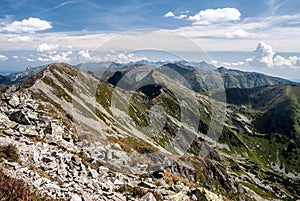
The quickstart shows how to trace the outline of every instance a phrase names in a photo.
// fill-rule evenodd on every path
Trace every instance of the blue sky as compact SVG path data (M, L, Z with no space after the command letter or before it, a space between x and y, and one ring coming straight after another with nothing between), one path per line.
M107 0L98 1L94 0L71 0L67 1L57 0L45 1L21 0L17 1L9 0L2 0L0 7L0 54L0 72L14 71L21 70L29 66L36 66L54 62L65 62L73 64L84 61L118 59L124 62L128 59L133 60L142 59L132 54L122 53L117 48L110 50L109 56L104 58L97 58L91 54L100 45L127 32L138 30L166 30L187 38L196 44L209 55L209 62L219 66L264 72L287 78L295 79L299 78L300 54L300 1L286 0L263 0L259 1L247 0L155 0L151 1L145 0L122 0L117 1ZM198 49L190 49L179 46L172 51L185 51L185 54L191 54L190 59L196 61L201 59L196 57ZM171 40L163 43L175 43ZM145 40L145 48L149 42Z

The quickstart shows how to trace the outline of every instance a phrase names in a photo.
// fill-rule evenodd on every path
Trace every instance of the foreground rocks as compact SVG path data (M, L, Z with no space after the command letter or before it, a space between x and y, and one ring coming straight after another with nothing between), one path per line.
M3 158L1 165L4 169L5 173L13 177L23 179L31 186L43 194L53 198L75 201L106 200L141 200L145 201L166 200L199 200L201 195L202 199L223 200L222 195L217 195L204 188L195 188L184 183L179 180L171 183L166 183L163 170L161 174L154 175L142 175L126 174L107 168L105 163L98 159L115 160L121 163L126 160L126 155L118 143L105 148L94 156L89 153L94 149L93 146L100 146L96 142L82 149L84 145L88 145L84 141L80 141L72 129L63 124L63 120L54 114L49 114L49 108L54 111L53 106L31 99L30 95L26 93L10 93L2 94L0 112L0 145L7 145L11 144L15 145L20 154L20 162L9 162ZM168 168L172 172L187 172L189 171L176 166Z

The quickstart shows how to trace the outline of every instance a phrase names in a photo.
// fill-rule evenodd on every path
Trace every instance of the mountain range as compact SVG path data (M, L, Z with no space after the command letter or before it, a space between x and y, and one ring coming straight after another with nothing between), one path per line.
M4 76L0 79L2 95L0 126L3 138L0 144L15 143L22 159L12 164L5 158L1 160L1 166L14 175L18 175L30 184L48 178L46 185L32 185L37 189L47 195L56 199L99 200L264 200L300 200L300 104L300 84L287 80L253 72L246 72L215 67L204 62L190 64L184 61L152 63L143 61L129 64L105 63L91 63L78 65L74 67L67 64L55 64L29 69L21 73ZM62 164L66 155L73 159L65 164L75 164L73 172ZM28 146L37 151L27 155L21 152ZM91 189L98 189L95 193L88 191L89 182L94 185ZM37 178L28 176L34 171L41 173ZM49 148L49 157L43 147ZM27 169L26 163L30 163L32 167ZM62 173L65 169L73 173ZM48 169L50 164L54 165L52 169ZM5 167L14 166L13 170ZM83 170L88 172L80 175Z

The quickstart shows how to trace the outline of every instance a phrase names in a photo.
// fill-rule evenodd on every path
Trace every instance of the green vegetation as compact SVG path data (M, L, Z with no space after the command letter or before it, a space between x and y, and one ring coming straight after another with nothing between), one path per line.
M247 187L254 191L254 192L262 197L262 198L267 199L271 199L277 196L275 196L275 195L270 192L266 189L260 187L251 183L246 182L242 182L242 185Z
M59 86L52 81L51 78L45 76L45 77L42 78L42 81L48 85L53 89L52 92L59 98L63 98L68 102L72 102L72 97L69 95L67 93L64 89Z
M104 83L100 82L96 91L95 97L97 102L101 104L110 114L111 112L110 108L111 104L112 92L114 89L110 86Z
M157 105L161 105L165 110L167 114L176 119L179 121L181 121L181 112L180 105L174 94L170 91L166 89L164 89L162 94L156 98L155 102Z
M140 139L131 137L119 138L107 136L108 140L112 143L119 143L123 150L129 153L131 153L135 152L141 154L146 154L158 151L158 149L154 147L150 144Z
M151 101L146 97L141 95L137 93L134 93L131 98L129 108L129 115L138 126L145 127L149 126L149 119L148 112L152 105Z

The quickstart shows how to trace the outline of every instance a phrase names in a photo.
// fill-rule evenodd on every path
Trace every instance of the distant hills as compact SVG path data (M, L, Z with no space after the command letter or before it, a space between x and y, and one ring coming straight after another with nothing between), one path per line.
M219 73L221 73L222 76L224 81L225 88L249 88L253 87L270 86L276 85L293 84L298 85L300 84L289 80L288 80L276 77L268 76L264 74L253 72L245 72L237 70L227 69L223 67L221 67L217 69Z
M223 67L218 68L211 64L204 62L188 62L184 61L170 62L151 62L144 60L137 62L132 62L124 64L120 64L115 62L94 62L79 64L75 66L77 68L86 72L88 72L97 78L106 79L112 76L115 72L128 70L131 66L138 65L165 69L171 69L183 76L194 91L199 92L203 92L217 88L248 88L265 86L282 85L287 84L300 85L300 83L276 77L274 77L254 72L245 72L237 70L227 69ZM22 72L5 75L0 75L0 85L7 85L24 81L26 79L47 67L47 65L33 68L28 68ZM223 80L220 80L221 76Z

